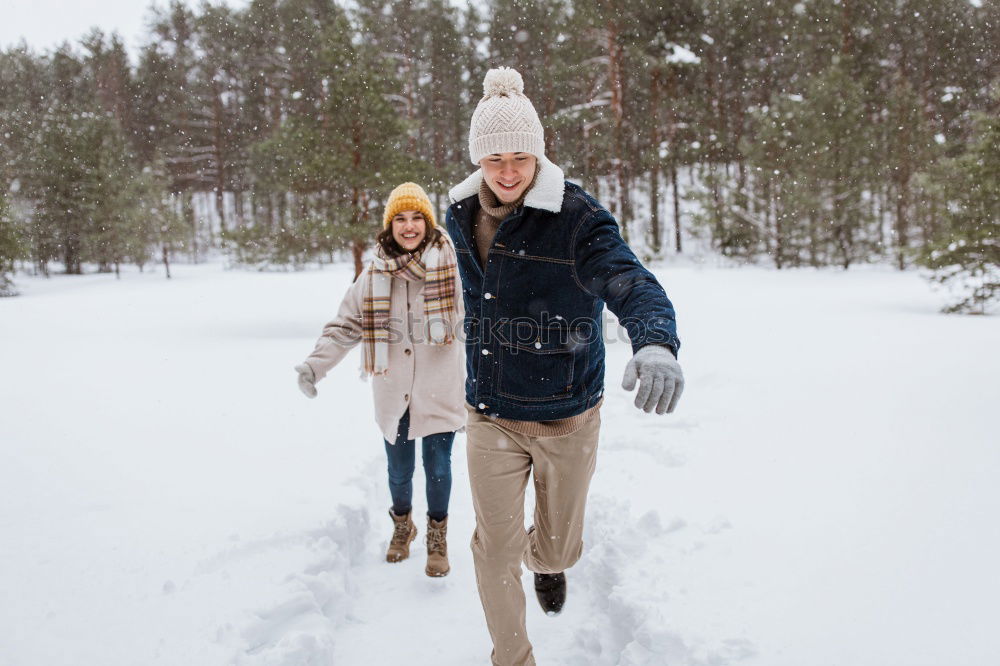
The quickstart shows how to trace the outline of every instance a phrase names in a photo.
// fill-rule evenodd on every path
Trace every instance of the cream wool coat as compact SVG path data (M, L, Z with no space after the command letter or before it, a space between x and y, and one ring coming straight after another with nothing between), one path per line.
M373 391L376 421L386 440L394 444L400 419L408 407L410 411L409 440L432 434L458 430L466 424L466 411L464 406L465 354L463 340L454 340L448 345L431 345L423 343L423 291L425 283L393 278L391 283L390 340L388 347L388 370L385 374L369 377ZM305 361L312 369L318 382L362 340L362 304L371 279L370 264L348 290L334 319L326 324L314 350ZM457 270L455 292L458 311L455 321L459 328L465 315L461 283Z

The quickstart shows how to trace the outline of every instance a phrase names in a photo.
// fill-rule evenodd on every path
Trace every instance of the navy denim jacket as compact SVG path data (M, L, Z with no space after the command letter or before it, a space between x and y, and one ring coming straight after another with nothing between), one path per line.
M477 193L453 202L447 211L446 226L455 245L466 310L464 325L467 356L466 400L477 412L516 420L537 421L561 419L581 413L599 403L604 387L605 355L601 316L605 302L627 331L634 351L648 344L666 345L676 353L679 347L673 307L660 283L640 262L622 238L614 217L583 189L564 180L561 204L549 205L552 210L530 207L530 196L524 206L501 222L484 266L480 263L472 233L473 220L480 206ZM458 186L452 196L470 191Z

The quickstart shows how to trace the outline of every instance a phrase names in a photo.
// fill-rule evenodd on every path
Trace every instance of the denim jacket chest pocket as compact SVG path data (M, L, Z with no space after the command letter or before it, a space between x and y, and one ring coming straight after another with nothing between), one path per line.
M500 396L521 401L543 401L568 397L572 394L576 363L580 350L572 347L566 338L565 327L536 328L532 335L526 335L524 330L512 324L509 328L511 334L498 341L498 374L497 391Z
M573 264L571 260L557 257L545 257L538 255L506 254L499 258L501 262L494 295L498 297L497 315L512 319L527 317L541 321L552 320L558 316L569 317L584 299L589 297L578 290L573 279Z

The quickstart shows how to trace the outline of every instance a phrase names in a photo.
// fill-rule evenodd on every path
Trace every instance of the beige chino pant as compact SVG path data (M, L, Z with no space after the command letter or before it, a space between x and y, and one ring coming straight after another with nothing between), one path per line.
M532 437L508 430L470 408L467 426L467 457L477 526L471 544L479 593L494 646L492 661L493 666L530 666L535 664L525 625L525 596L521 580L521 562L535 573L555 573L564 571L579 560L583 547L582 536L586 501L590 482L595 469L600 423L600 411L575 433L558 437ZM533 470L536 500L533 531L528 535L524 526L524 504L526 483Z

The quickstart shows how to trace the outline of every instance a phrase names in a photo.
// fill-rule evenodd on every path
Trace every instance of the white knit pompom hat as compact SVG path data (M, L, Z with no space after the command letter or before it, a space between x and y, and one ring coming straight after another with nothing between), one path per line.
M469 139L470 156L473 163L478 165L481 159L489 154L511 152L527 152L538 158L544 157L544 131L531 101L523 93L524 84L521 75L512 68L500 67L488 71L483 81L484 95L472 116Z

